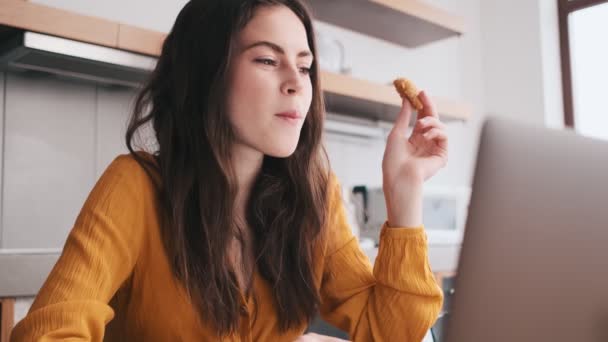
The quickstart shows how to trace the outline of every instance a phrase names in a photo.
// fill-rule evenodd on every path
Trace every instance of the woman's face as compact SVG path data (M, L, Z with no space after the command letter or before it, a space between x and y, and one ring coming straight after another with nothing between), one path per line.
M308 43L305 27L298 17L286 6L259 6L252 19L236 37L236 49L231 61L228 100L228 115L236 135L236 144L275 157L288 157L293 153L298 143L301 129L312 100L312 85L309 72L313 59Z

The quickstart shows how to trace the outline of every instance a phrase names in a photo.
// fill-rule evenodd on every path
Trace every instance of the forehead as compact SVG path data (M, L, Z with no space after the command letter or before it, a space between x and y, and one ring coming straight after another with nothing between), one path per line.
M295 13L285 6L281 5L274 5L272 6L260 6L256 9L252 18L238 35L237 40L238 44L243 47L260 40L265 40L274 42L289 51L293 51L308 50L307 34L304 25Z

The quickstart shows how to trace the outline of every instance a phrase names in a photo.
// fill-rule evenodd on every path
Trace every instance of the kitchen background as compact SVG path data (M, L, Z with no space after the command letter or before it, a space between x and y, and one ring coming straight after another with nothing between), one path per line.
M353 77L385 84L400 76L408 77L429 94L469 103L471 110L468 120L448 121L450 164L427 183L427 188L445 194L465 192L471 185L480 124L486 115L496 115L557 128L563 127L563 120L557 8L557 0L426 0L462 17L465 24L464 34L413 48L408 48L318 21L316 27L323 37L340 40L345 50L345 63ZM61 247L86 197L97 179L117 154L126 153L123 140L125 123L134 94L134 90L59 78L38 72L24 73L0 70L0 148L2 152L0 181L1 193L0 256L17 251L36 249L42 253L51 253ZM168 32L178 12L187 1L133 0L129 1L57 0L33 0L32 2L163 32ZM345 187L364 185L370 188L381 186L381 161L385 143L383 137L359 137L327 132L326 143L332 166ZM430 259L434 271L455 271L460 242L430 238ZM31 298L18 298L15 308L15 322L24 316ZM9 279L0 279L0 285L5 284Z

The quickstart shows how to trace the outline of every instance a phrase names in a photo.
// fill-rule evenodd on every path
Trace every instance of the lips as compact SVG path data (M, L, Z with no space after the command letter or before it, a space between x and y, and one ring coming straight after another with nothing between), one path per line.
M296 111L286 111L288 112L284 112L276 114L277 116L285 118L294 119L299 119L303 117Z

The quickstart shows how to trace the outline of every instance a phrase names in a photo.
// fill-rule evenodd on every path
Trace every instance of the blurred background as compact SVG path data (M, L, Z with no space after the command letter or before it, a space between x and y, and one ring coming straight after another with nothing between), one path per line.
M342 182L344 199L353 231L373 263L377 249L378 230L386 215L381 187L381 163L386 137L401 101L390 85L396 77L407 77L433 97L443 121L448 124L450 163L425 185L424 220L428 232L431 265L447 295L444 311L448 310L452 276L456 274L460 244L466 216L481 123L486 116L498 116L557 129L575 129L578 133L601 139L608 139L608 112L604 104L608 74L608 0L307 0L316 18L317 44L328 113L325 142L333 169ZM0 292L3 327L11 326L25 315L33 298L57 258L84 200L102 172L118 154L127 153L123 140L126 123L137 87L153 66L160 44L186 1L122 0L0 0ZM440 341L441 325L428 335L428 340ZM327 328L318 321L317 332Z

